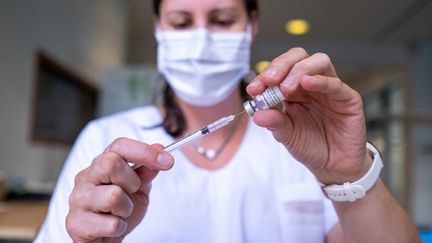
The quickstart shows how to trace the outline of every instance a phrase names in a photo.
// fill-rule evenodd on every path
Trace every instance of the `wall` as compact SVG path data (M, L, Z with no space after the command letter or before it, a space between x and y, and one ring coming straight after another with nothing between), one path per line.
M416 56L413 67L412 100L410 103L413 115L411 135L412 161L413 167L411 174L413 183L412 198L412 211L415 221L418 225L432 227L432 191L431 189L432 181L432 97L431 93L432 89L432 39L421 41L417 46L416 51Z
M18 1L10 0L2 0L0 4L0 116L0 171L6 171L9 176L22 178L29 181L52 182L56 179L69 149L69 146L34 144L29 141L29 123L33 76L33 53L38 48L42 48L68 66L98 86L101 72L108 67L117 66L124 62L126 45L126 23L127 7L124 1L116 0L96 0L92 1L80 0L69 1L63 0Z

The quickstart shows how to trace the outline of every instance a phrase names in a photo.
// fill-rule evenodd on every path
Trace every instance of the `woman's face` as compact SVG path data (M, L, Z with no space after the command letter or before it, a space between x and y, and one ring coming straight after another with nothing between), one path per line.
M249 20L243 0L163 0L160 7L160 12L159 23L162 30L189 30L199 28L205 28L210 31L233 32L245 31Z

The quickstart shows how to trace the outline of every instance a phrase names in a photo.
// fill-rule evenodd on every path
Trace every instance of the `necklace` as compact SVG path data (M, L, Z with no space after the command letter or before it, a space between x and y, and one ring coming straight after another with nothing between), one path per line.
M202 146L197 143L198 142L193 142L192 144L194 147L197 153L203 156L207 159L209 160L213 160L217 158L220 153L221 153L228 143L233 136L235 132L235 130L237 126L240 121L237 121L231 128L228 135L217 149L206 149Z

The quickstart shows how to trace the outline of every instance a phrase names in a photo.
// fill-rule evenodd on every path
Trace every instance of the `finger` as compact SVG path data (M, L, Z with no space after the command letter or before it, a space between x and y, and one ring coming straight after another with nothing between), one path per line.
M83 172L84 175L78 174L75 181L79 181L81 176L85 176L89 182L95 185L99 185L114 184L119 186L128 193L134 193L139 189L141 185L141 181L139 177L133 169L117 154L113 152L104 152L93 161L90 167Z
M158 171L145 168L146 167L140 167L135 170L136 172L140 177L142 182L141 184L141 188L140 190L146 193L149 193L151 188L151 181L155 178L158 173Z
M123 159L127 161L131 161L135 164L139 166L144 166L151 169L158 170L168 170L173 166L174 160L172 156L169 153L165 152L162 145L158 144L149 145L138 141L126 138L117 138L114 142L110 144L106 150L120 155Z
M126 218L130 216L133 210L133 204L131 200L127 194L120 187L116 185L104 185L100 186L85 186L74 190L69 199L71 208L78 208L82 209L89 210L96 213L110 213L114 215L122 218Z
M332 77L336 77L336 73L333 65L328 55L321 53L317 53L313 55L300 61L294 65L292 69L287 76L283 81L280 86L281 86L281 90L284 94L288 94L292 91L296 90L298 84L298 80L304 75L323 75Z
M173 166L174 160L172 156L168 153L163 150L163 146L159 144L155 144L151 145L145 144L138 141L126 138L117 138L109 147L108 145L107 151L111 151L115 152L121 156L128 161L132 161L134 164L134 171L139 177L141 181L141 185L140 189L147 194L150 190L151 186L151 182L155 177L158 173L159 170L165 170L169 169Z
M282 82L296 63L308 57L310 55L302 48L293 48L273 60L268 67L253 80L247 87L247 91L250 95L255 96L263 92L266 87L278 85Z
M104 237L119 237L125 233L127 229L127 222L119 217L108 214L101 214L95 213L88 211L77 210L69 213L66 218L66 227L69 234L74 241L79 242L85 242Z
M284 114L280 111L272 109L267 110L261 110L256 112L253 117L255 123L259 126L264 127L268 129L272 132L274 136L277 141L286 141L288 137L292 134L291 132L293 128L293 122L291 119L291 117Z
M316 92L323 94L328 98L335 101L341 101L345 102L351 100L357 103L361 104L361 98L359 94L354 90L347 85L338 78L319 75L310 76L305 74L299 81L303 89L307 91Z

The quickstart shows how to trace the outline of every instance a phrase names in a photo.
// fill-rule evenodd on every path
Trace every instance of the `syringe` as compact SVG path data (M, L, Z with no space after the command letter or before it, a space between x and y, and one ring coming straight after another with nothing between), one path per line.
M170 152L194 141L227 125L232 121L238 116L244 113L246 111L242 111L234 115L231 115L223 117L215 121L195 132L191 133L183 138L164 147L164 151L169 152ZM136 169L142 166L143 165L138 165L134 163L131 161L127 161L129 165L132 169Z
M179 148L194 141L227 125L232 121L238 116L244 113L244 111L241 112L236 114L223 117L215 121L195 132L191 133L183 138L165 147L164 150L167 152L169 152Z

